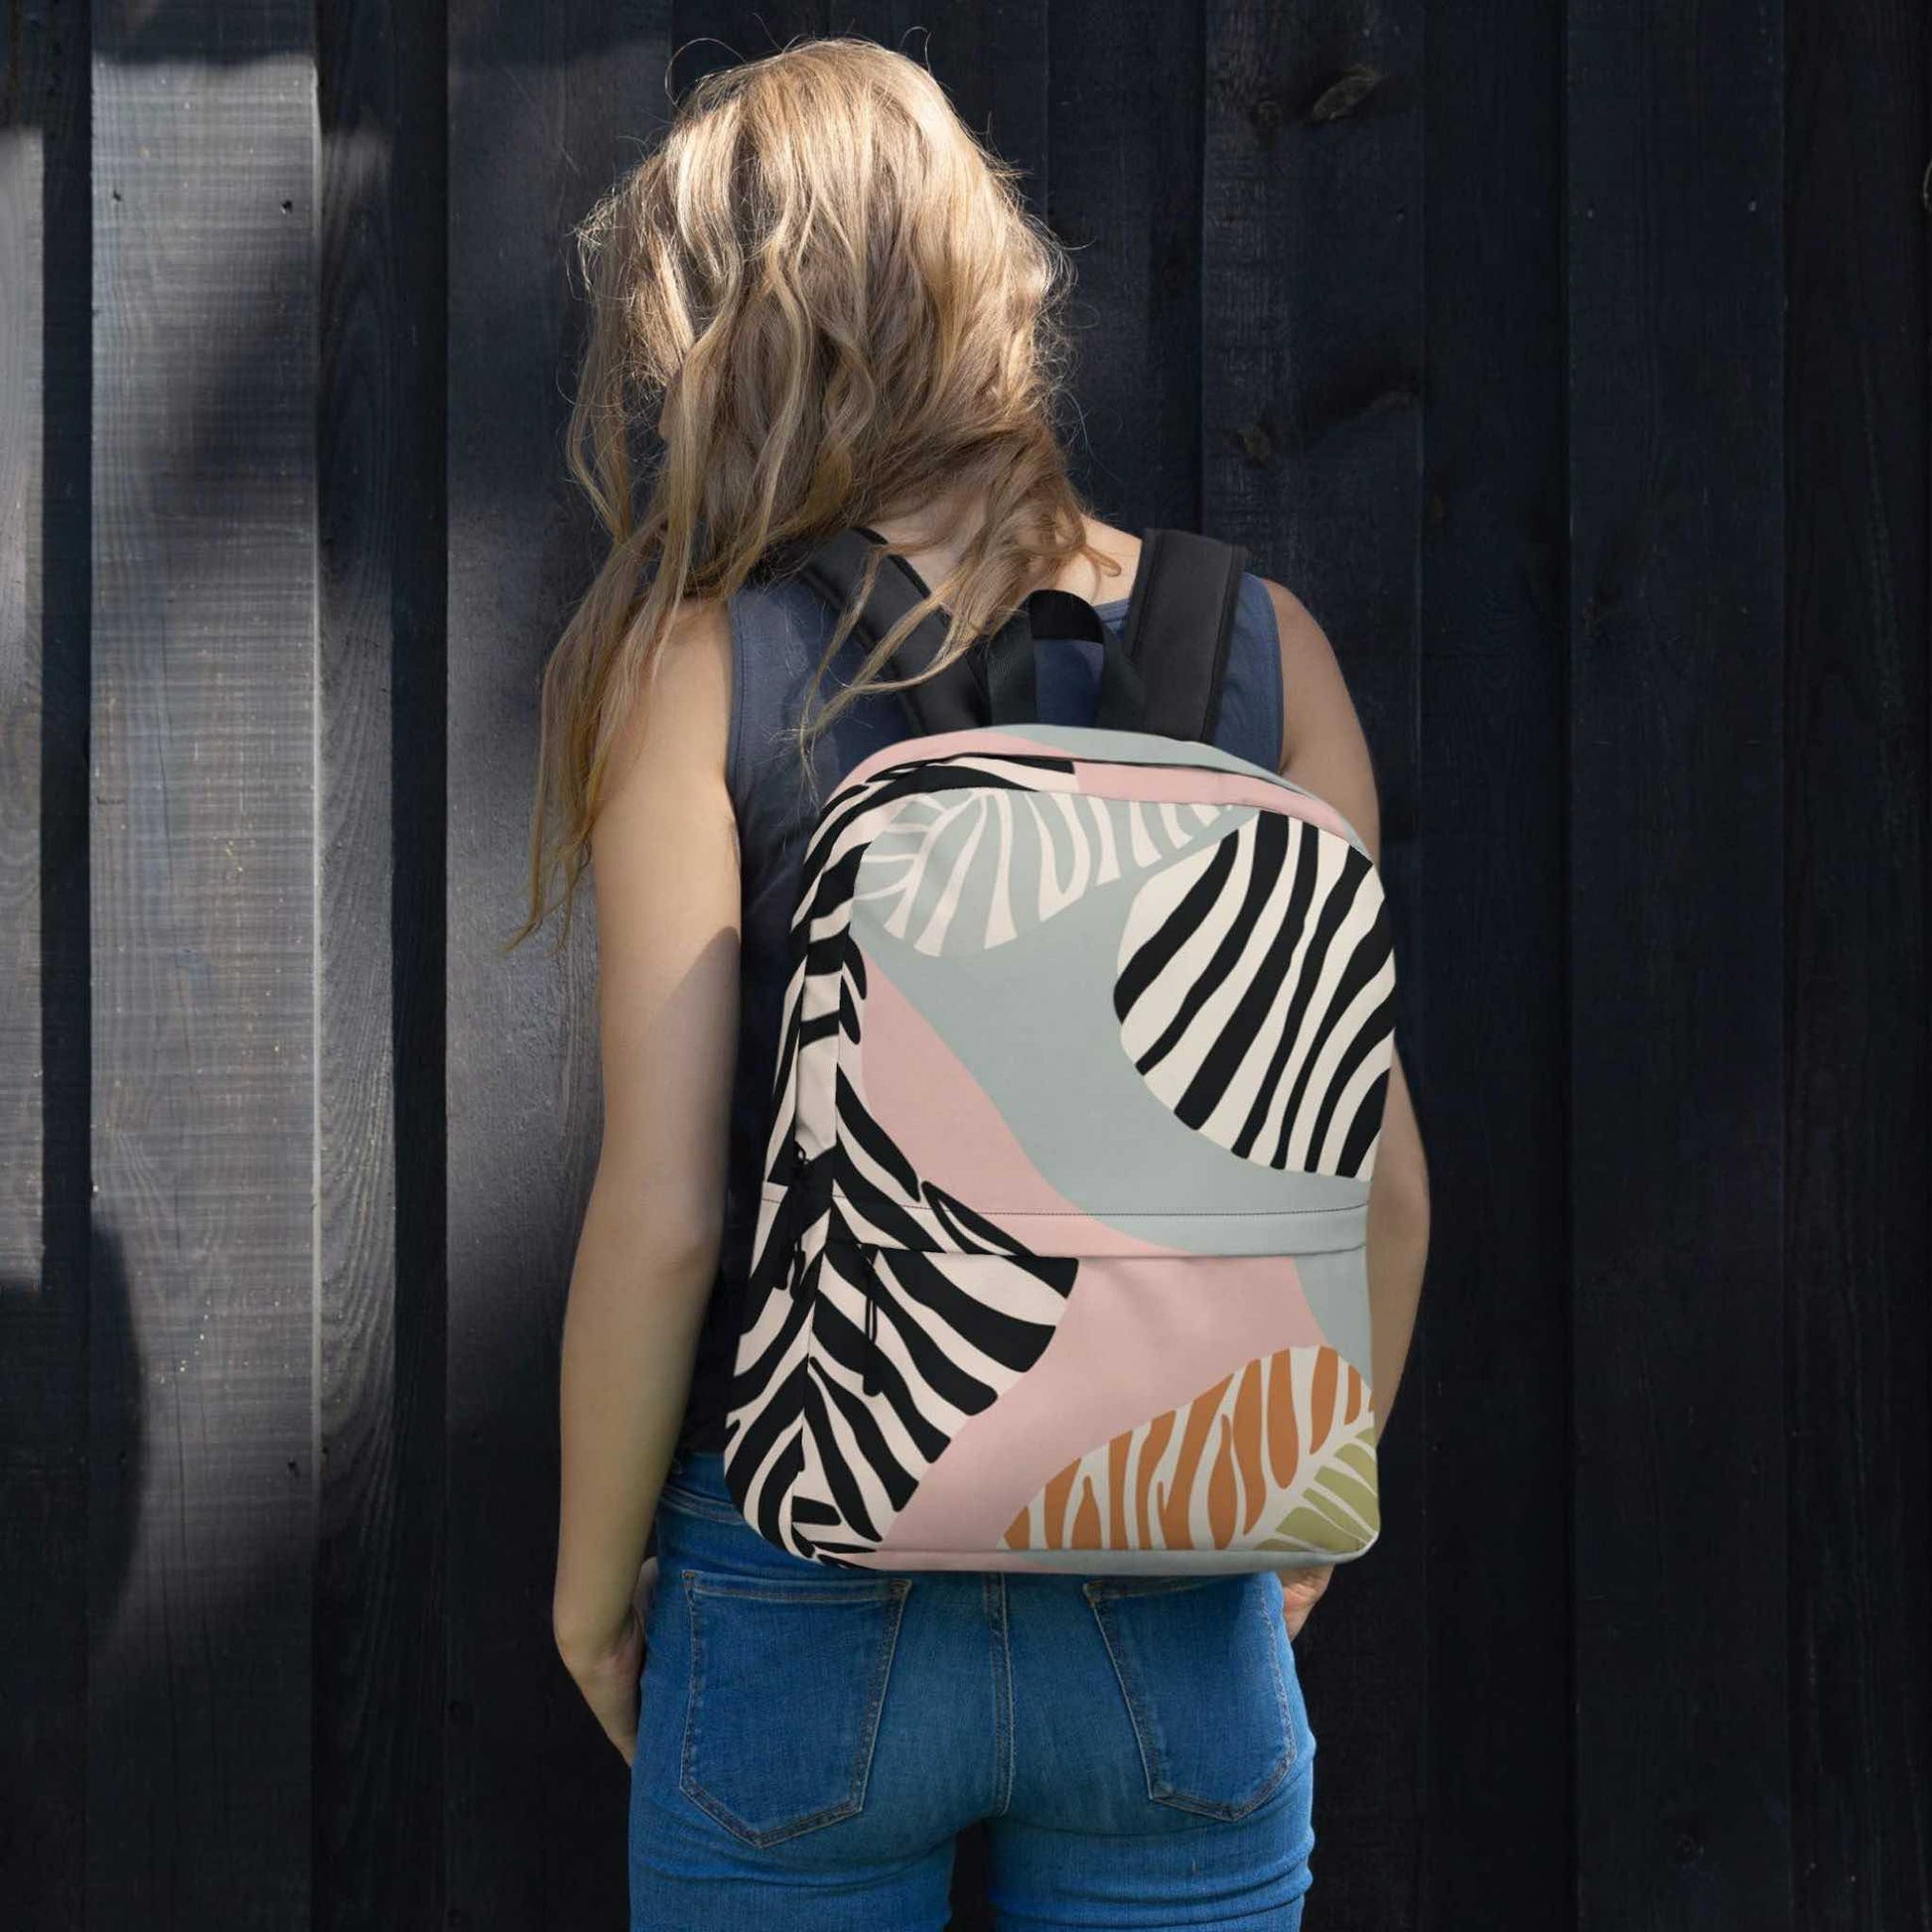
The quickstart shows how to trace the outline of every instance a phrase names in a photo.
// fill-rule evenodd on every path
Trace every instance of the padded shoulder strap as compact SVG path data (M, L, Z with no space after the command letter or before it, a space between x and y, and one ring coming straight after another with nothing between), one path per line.
M1211 742L1217 725L1233 622L1246 557L1246 548L1179 529L1146 528L1123 630L1125 653L1140 674L1146 690L1145 730L1176 739Z
M976 669L976 654L969 651L937 674L897 693L916 732L936 733L970 729L986 723L986 696ZM885 543L879 533L860 526L843 530L805 556L797 574L839 613L858 595L872 549ZM903 559L895 555L883 560L873 594L854 626L870 649L904 614L927 595L927 587ZM944 642L946 624L942 613L932 612L901 641L885 673L892 678L918 677L936 658Z

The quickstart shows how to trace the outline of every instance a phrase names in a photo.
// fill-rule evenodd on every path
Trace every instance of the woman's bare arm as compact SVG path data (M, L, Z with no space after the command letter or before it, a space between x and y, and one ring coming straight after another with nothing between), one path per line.
M1430 1210L1425 1153L1398 1050L1392 1062L1382 1129L1370 1186L1367 1221L1367 1261L1372 1332L1371 1390L1378 1434L1383 1434L1412 1338L1427 1257ZM1284 587L1264 579L1276 612L1281 640L1285 709L1283 773L1334 805L1360 834L1373 857L1380 859L1379 806L1368 748L1331 644L1311 613Z
M737 834L725 773L732 667L724 608L689 604L674 624L657 674L616 749L591 850L599 941L598 980L604 1102L602 1147L574 1263L564 1326L561 1374L562 1494L553 1622L559 1652L621 1745L635 1694L632 1601L648 1533L684 1411L700 1327L719 1255L737 1024L740 921Z

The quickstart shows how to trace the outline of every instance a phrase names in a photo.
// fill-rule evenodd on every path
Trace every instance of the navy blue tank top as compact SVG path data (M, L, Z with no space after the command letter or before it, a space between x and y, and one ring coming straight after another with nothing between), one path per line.
M837 617L815 593L793 579L748 585L730 600L733 664L728 779L738 827L742 883L741 1015L731 1113L726 1208L720 1266L703 1321L679 1446L684 1450L721 1451L736 1349L737 1286L749 1273L784 993L789 971L789 933L802 852L820 805L844 773L873 752L909 735L911 726L896 693L866 693L813 742L810 781L792 737L814 669L830 639ZM1260 578L1248 572L1240 583L1215 744L1272 771L1280 764L1284 700L1274 607ZM1101 646L1086 639L1041 640L1038 652L1036 702L1041 723L1092 724L1097 703ZM820 690L820 704L858 673L865 647L849 636ZM1103 622L1118 635L1129 602L1125 596L1094 606Z

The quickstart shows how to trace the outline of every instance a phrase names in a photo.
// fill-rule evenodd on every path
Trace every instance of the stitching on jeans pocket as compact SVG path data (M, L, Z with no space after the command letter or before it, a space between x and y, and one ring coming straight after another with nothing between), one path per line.
M760 1848L836 1822L862 1811L909 1578L756 1581L686 1568L681 1574L690 1626L690 1669L680 1772L680 1791L735 1837Z
M1296 1761L1297 1742L1262 1572L1227 1577L1173 1580L1174 1587L1121 1587L1118 1580L1095 1580L1082 1587L1114 1665L1141 1753L1150 1800L1222 1820L1244 1817L1280 1788Z

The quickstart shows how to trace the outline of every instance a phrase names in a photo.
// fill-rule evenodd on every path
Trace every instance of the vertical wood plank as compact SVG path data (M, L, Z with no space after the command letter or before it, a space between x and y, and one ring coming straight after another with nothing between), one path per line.
M1429 1040L1428 1137L1434 1202L1428 1284L1429 1639L1425 1910L1416 1923L1448 1929L1491 1923L1558 1928L1573 1917L1569 1586L1567 1117L1561 1079L1571 1022L1565 992L1567 717L1563 665L1564 483L1561 141L1562 12L1531 0L1429 17L1425 288L1428 292L1420 795L1426 852L1417 916L1429 973L1418 991Z
M1201 21L1197 11L1150 0L1053 0L1048 10L1046 191L1041 212L1072 253L1076 288L1064 315L1072 338L1071 384L1078 402L1068 421L1072 476L1102 519L1137 533L1148 525L1198 528L1201 508L1198 418L1201 362ZM1111 594L1125 597L1130 585L1120 579Z
M1381 806L1382 850L1398 958L1398 1040L1420 1110L1427 1105L1428 1063L1419 991L1426 982L1418 826L1418 520L1422 337L1421 6L1334 0L1289 11L1254 0L1212 0L1207 9L1200 402L1204 529L1249 545L1251 566L1306 602L1332 641L1372 749ZM1419 1925L1427 1699L1428 1521L1422 1471L1429 1409L1426 1315L1381 1449L1385 1527L1375 1551L1358 1566L1344 1566L1296 1644L1317 1747L1313 1916L1339 1928Z
M565 468L563 439L585 320L568 229L637 152L663 110L670 15L660 0L532 8L474 0L451 11L449 101L448 737L447 964L450 1724L446 1775L450 1809L448 1912L473 1932L523 1932L621 1923L624 1893L625 1772L555 1656L550 1620L557 1516L558 1343L569 1272L592 1174L600 1120L592 905L582 899L569 947L555 957L558 921L507 955L499 950L522 914L541 668L600 555L602 534Z
M4 970L0 972L0 1293L30 1289L40 1275L42 1232L40 818L42 670L43 293L47 157L41 97L61 70L51 63L44 20L14 12L6 45L0 47L0 780L9 808L0 825L0 893L5 904Z
M317 1352L322 1456L317 1531L316 1924L345 1931L444 1925L445 1573L444 1569L443 972L446 180L446 48L441 6L325 0L317 11L321 144L319 334L319 1046L320 1302Z
M1776 1932L1793 1925L1785 1316L1784 590L1783 63L1776 0L1716 12L1575 0L1566 68L1571 532L1571 1086L1579 1922L1627 1932L1731 1925Z
M0 63L0 893L5 908L5 968L0 977L0 1700L9 1747L5 1834L18 1856L2 1857L7 1913L30 1926L78 1924L85 1901L87 1273L87 1075L86 673L89 278L85 9L13 7Z
M93 66L94 407L92 953L94 1000L90 1683L87 1832L90 1924L297 1929L309 1919L314 1497L315 1140L315 98L309 10L273 0L246 12L191 3L153 17L97 6Z
M1790 372L1788 693L1789 1120L1787 1124L1792 1697L1796 1922L1811 1932L1924 1932L1932 1923L1932 1592L1928 1581L1928 1302L1932 1241L1927 1219L1928 550L1927 210L1918 191L1932 147L1932 26L1922 8L1791 0L1786 46L1791 120L1787 257Z

